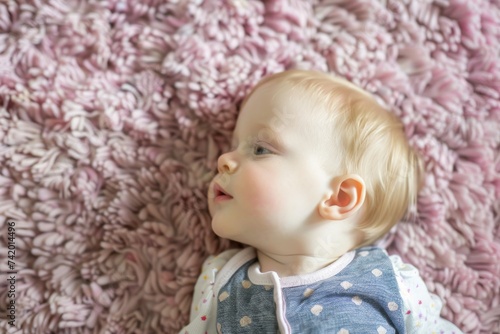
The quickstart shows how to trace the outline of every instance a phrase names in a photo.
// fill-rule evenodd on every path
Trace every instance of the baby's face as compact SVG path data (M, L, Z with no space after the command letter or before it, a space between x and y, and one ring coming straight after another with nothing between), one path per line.
M218 172L210 185L208 197L213 229L219 236L240 242L261 249L267 248L277 252L289 250L295 246L309 225L319 219L317 207L326 193L330 178L325 172L321 164L320 156L326 140L321 138L321 123L311 116L311 104L301 97L271 82L262 86L251 96L240 113L233 136L233 149L218 158Z

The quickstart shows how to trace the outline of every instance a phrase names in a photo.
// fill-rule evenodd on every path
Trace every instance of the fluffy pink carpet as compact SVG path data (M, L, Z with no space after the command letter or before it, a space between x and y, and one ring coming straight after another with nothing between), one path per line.
M415 221L402 223L386 242L391 253L397 253L419 268L430 289L445 301L444 315L468 333L500 333L500 2L496 0L404 0L247 1L243 0L102 0L77 1L7 0L0 2L0 271L6 271L7 217L16 222L16 325L22 333L176 333L187 321L193 286L204 257L232 246L211 233L205 193L219 153L226 149L240 101L254 84L267 74L294 67L320 69L344 76L375 94L403 119L413 144L424 154L428 174ZM3 277L0 284L0 330L16 331L6 323L7 284Z

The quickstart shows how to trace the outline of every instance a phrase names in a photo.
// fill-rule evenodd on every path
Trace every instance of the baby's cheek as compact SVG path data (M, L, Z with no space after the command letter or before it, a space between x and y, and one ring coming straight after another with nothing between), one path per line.
M279 191L275 179L274 182L271 178L255 173L249 173L245 180L243 187L245 194L246 203L248 203L250 209L258 215L266 214L267 215L275 213L278 210L280 210L280 204L281 204Z

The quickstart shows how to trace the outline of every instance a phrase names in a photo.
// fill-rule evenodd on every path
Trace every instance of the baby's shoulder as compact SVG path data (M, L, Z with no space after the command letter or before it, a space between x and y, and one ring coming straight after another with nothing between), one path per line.
M403 261L399 255L389 255L385 249L375 246L366 246L356 250L355 262L360 265L375 266L385 265L386 266L390 266L396 276L409 279L414 277L418 277L419 275L418 269L414 266L408 263L403 262Z
M365 246L355 250L355 255L352 264L360 266L378 266L383 265L393 267L391 258L385 249L375 246Z

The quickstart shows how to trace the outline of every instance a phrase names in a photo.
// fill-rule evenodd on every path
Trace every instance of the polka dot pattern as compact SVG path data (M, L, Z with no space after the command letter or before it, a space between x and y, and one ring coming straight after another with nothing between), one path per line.
M247 316L245 316L241 318L239 323L241 327L245 327L249 326L252 322L251 318Z
M352 283L351 283L347 281L343 281L340 285L346 290L347 290L352 287Z
M323 306L319 305L314 305L311 309L311 313L317 316L323 311Z
M358 305L358 306L362 304L363 301L362 300L359 296L355 296L352 298L352 302L357 305Z
M279 281L277 286L256 284L248 278L245 265L237 270L228 283L220 289L217 296L212 289L214 280L213 275L206 274L212 269L208 267L198 281L206 282L206 287L198 292L201 296L192 308L197 314L195 322L209 326L219 333L280 333L277 323L279 309L286 310L284 327L289 326L292 333L316 332L321 333L373 333L384 334L396 332L410 332L460 334L459 330L439 317L439 313L442 307L440 300L431 296L414 267L399 262L382 251L375 248L365 248L357 252L350 264L337 274L325 279L300 285L280 287ZM282 301L287 302L274 304L274 295L277 291L283 294ZM211 312L207 306L217 302L217 312ZM204 333L197 330L185 330L185 334Z
M307 298L311 296L313 294L314 290L309 288L305 289L305 290L303 294L304 297Z
M387 332L387 331L383 326L379 326L377 329L377 333L380 334L386 334Z
M399 308L398 304L392 301L388 303L388 307L390 311L397 311Z
M404 321L401 309L401 300L391 263L387 255L380 250L375 251L368 246L354 254L350 264L337 274L312 283L281 288L249 279L247 272L250 265L244 266L234 274L229 282L221 288L217 298L217 330L226 333L249 333L264 332L273 333L280 332L276 322L280 308L284 313L285 322L281 325L285 328L289 327L292 333L316 332L321 333L348 333L369 332L381 334L392 332L404 332ZM274 301L276 291L280 291L283 295L277 304ZM380 315L382 309L387 311Z
M247 280L243 280L242 283L243 288L248 289L252 286L252 283L251 282Z
M229 293L226 291L222 292L219 296L219 301L222 302L228 298L229 297Z

